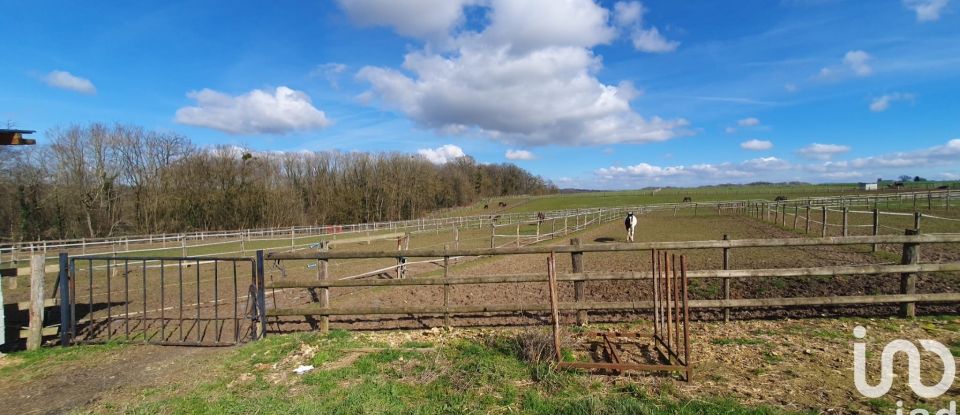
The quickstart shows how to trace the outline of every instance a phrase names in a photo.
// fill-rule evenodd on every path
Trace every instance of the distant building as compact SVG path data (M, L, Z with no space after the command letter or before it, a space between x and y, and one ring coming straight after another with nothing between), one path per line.
M859 183L859 189L863 191L874 191L878 190L878 184L876 183Z
M36 131L30 130L4 129L0 129L0 145L33 145L36 143L34 139L26 138L22 135L34 133Z

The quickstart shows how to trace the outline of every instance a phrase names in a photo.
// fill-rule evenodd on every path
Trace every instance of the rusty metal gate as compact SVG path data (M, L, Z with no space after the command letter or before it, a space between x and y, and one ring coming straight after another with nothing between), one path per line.
M258 301L258 268L254 258L224 257L134 257L85 256L69 258L68 289L63 292L62 304L66 304L64 319L69 343L97 343L113 341L124 341L171 345L219 346L232 345L261 337L262 317Z

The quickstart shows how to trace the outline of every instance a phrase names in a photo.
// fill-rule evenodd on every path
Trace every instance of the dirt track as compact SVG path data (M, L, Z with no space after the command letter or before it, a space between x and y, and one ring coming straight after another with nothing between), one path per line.
M729 216L679 216L660 215L641 218L636 241L702 240L719 239L725 233L732 239L783 237L796 237L797 234L749 218ZM899 275L733 280L731 298L805 297L837 295L899 294ZM731 269L780 268L893 263L900 259L889 254L870 254L868 247L851 247L752 248L731 250ZM540 283L460 285L451 287L451 305L506 304L546 304L548 296L546 284ZM331 307L345 306L348 302L363 306L443 305L442 287L404 287L369 289L332 289ZM479 260L452 267L452 276L529 273L545 273L545 255L518 255ZM734 318L802 317L832 315L887 315L896 312L896 306L833 307L750 310L733 310ZM353 329L420 328L443 325L442 318L430 317L390 316L354 317L331 317L332 326ZM585 269L589 271L638 271L651 269L649 252L631 253L589 253L584 255ZM586 283L586 301L626 301L650 298L650 290L645 283L618 281ZM453 324L460 326L488 326L545 324L545 315L540 313L457 316ZM920 277L917 286L919 293L956 292L960 287L960 276L949 274ZM676 251L688 256L689 270L722 269L721 250ZM578 237L585 243L604 243L623 240L621 225L615 222L571 236ZM722 297L721 280L696 280L691 282L691 299L716 299ZM309 304L310 300L305 290L286 292L276 303L281 307ZM301 318L285 318L270 325L271 330L290 331L310 329ZM591 321L621 321L638 316L622 312L591 313ZM710 320L722 315L718 310L703 310L693 313L693 319ZM573 283L561 283L560 301L573 301ZM959 312L960 307L952 306L921 306L918 311ZM570 272L570 256L560 256L557 261L559 272ZM941 247L939 257L959 254ZM556 244L570 243L565 240Z

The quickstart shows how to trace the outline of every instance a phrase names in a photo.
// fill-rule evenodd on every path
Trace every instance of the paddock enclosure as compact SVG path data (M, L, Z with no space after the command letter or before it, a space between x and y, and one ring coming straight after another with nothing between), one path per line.
M546 257L556 255L557 311L563 325L644 320L656 309L651 252L668 250L686 256L691 320L752 318L761 316L868 315L911 315L928 312L957 312L960 295L960 221L950 199L960 193L928 193L916 199L935 208L916 213L897 209L899 204L911 209L914 197L902 194L854 198L808 198L792 201L720 201L549 211L542 216L521 213L409 222L406 232L394 225L353 226L350 233L284 236L283 246L264 249L254 240L241 240L241 251L180 256L181 250L79 254L68 252L61 258L47 260L46 296L48 337L59 334L63 343L126 341L165 344L224 346L252 340L275 333L342 328L356 330L469 326L546 325L550 319L551 308ZM628 210L638 213L637 243L624 243L622 220ZM24 286L7 298L24 303Z

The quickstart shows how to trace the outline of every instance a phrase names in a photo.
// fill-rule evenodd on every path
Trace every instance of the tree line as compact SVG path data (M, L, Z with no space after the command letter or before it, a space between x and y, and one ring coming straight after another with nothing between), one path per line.
M232 146L205 148L193 144L187 137L176 133L153 131L137 126L94 124L55 128L46 134L47 145L0 149L0 223L6 224L0 234L6 240L25 240L113 236L117 235L372 222L417 218L432 210L466 205L488 197L556 192L555 185L512 164L482 164L466 156L438 166L417 155L390 152L370 153L329 151L315 152L255 152Z

